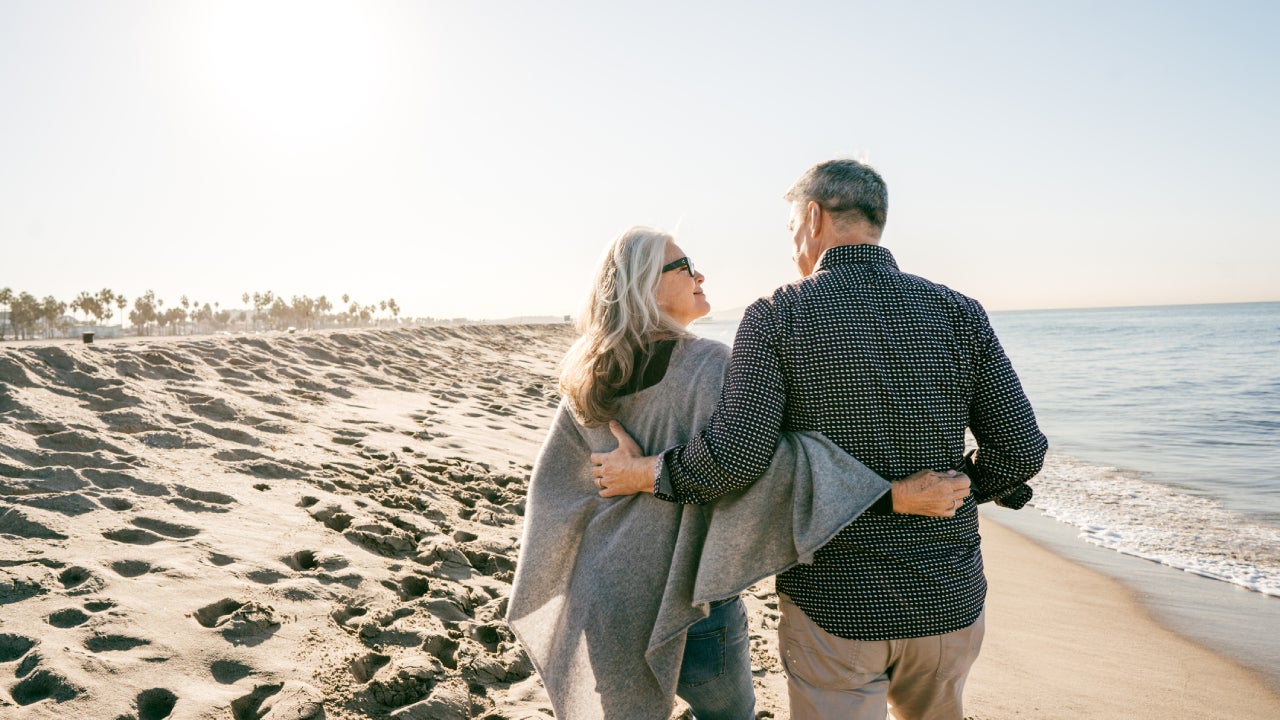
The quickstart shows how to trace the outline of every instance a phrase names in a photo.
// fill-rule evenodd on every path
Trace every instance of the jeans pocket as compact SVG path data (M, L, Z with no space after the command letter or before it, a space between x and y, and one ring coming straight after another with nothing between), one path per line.
M695 686L709 682L721 676L725 671L725 653L727 629L722 627L708 632L688 635L680 673L679 681L680 685Z

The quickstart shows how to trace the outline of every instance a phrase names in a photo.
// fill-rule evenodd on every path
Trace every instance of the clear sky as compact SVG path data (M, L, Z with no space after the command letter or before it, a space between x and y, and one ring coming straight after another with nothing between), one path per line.
M574 313L605 244L632 223L670 229L704 272L713 308L739 307L794 277L782 192L807 166L837 156L863 157L881 170L891 190L885 241L903 268L974 296L993 309L1280 300L1280 4L1273 2L664 2L304 2L0 0L0 285L64 299L107 286L132 298L148 288L172 302L180 295L236 307L243 291L396 299L409 315L490 317Z

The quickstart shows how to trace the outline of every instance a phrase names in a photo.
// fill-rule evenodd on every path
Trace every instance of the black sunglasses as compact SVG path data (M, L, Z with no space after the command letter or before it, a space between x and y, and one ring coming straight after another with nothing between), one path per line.
M686 269L691 277L695 277L696 272L693 264L687 256L685 256L666 264L661 268L663 273L682 268Z

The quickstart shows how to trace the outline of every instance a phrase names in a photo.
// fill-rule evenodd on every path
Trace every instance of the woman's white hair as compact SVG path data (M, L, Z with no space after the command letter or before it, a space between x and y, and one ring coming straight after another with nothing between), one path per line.
M635 365L636 350L658 337L687 337L689 332L659 309L656 299L656 289L661 276L667 242L674 240L671 235L651 228L637 226L627 230L609 245L595 274L594 281L577 320L577 328L581 336L569 351L561 367L560 391L570 398L575 415L584 425L595 426L607 423L615 414L618 391L628 383L637 369Z

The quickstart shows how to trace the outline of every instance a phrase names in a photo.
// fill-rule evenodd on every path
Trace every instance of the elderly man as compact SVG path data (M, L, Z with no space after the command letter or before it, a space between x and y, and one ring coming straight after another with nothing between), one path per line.
M869 166L851 160L835 160L812 167L787 192L796 263L803 277L747 307L739 328L721 401L707 425L690 443L644 458L619 428L620 449L596 457L604 495L631 493L643 486L671 502L704 503L749 485L767 468L781 430L817 430L888 480L901 479L920 468L964 470L973 484L958 484L948 517L930 517L907 502L925 495L894 490L817 552L813 563L794 567L777 578L782 616L778 637L788 677L792 718L884 718L889 704L899 720L962 720L962 687L982 643L985 582L979 544L977 504L990 501L1018 509L1031 497L1026 482L1039 471L1047 446L1018 380L980 304L962 294L899 270L890 252L879 245L887 214L887 192L881 176ZM972 431L979 448L965 454L965 427Z

